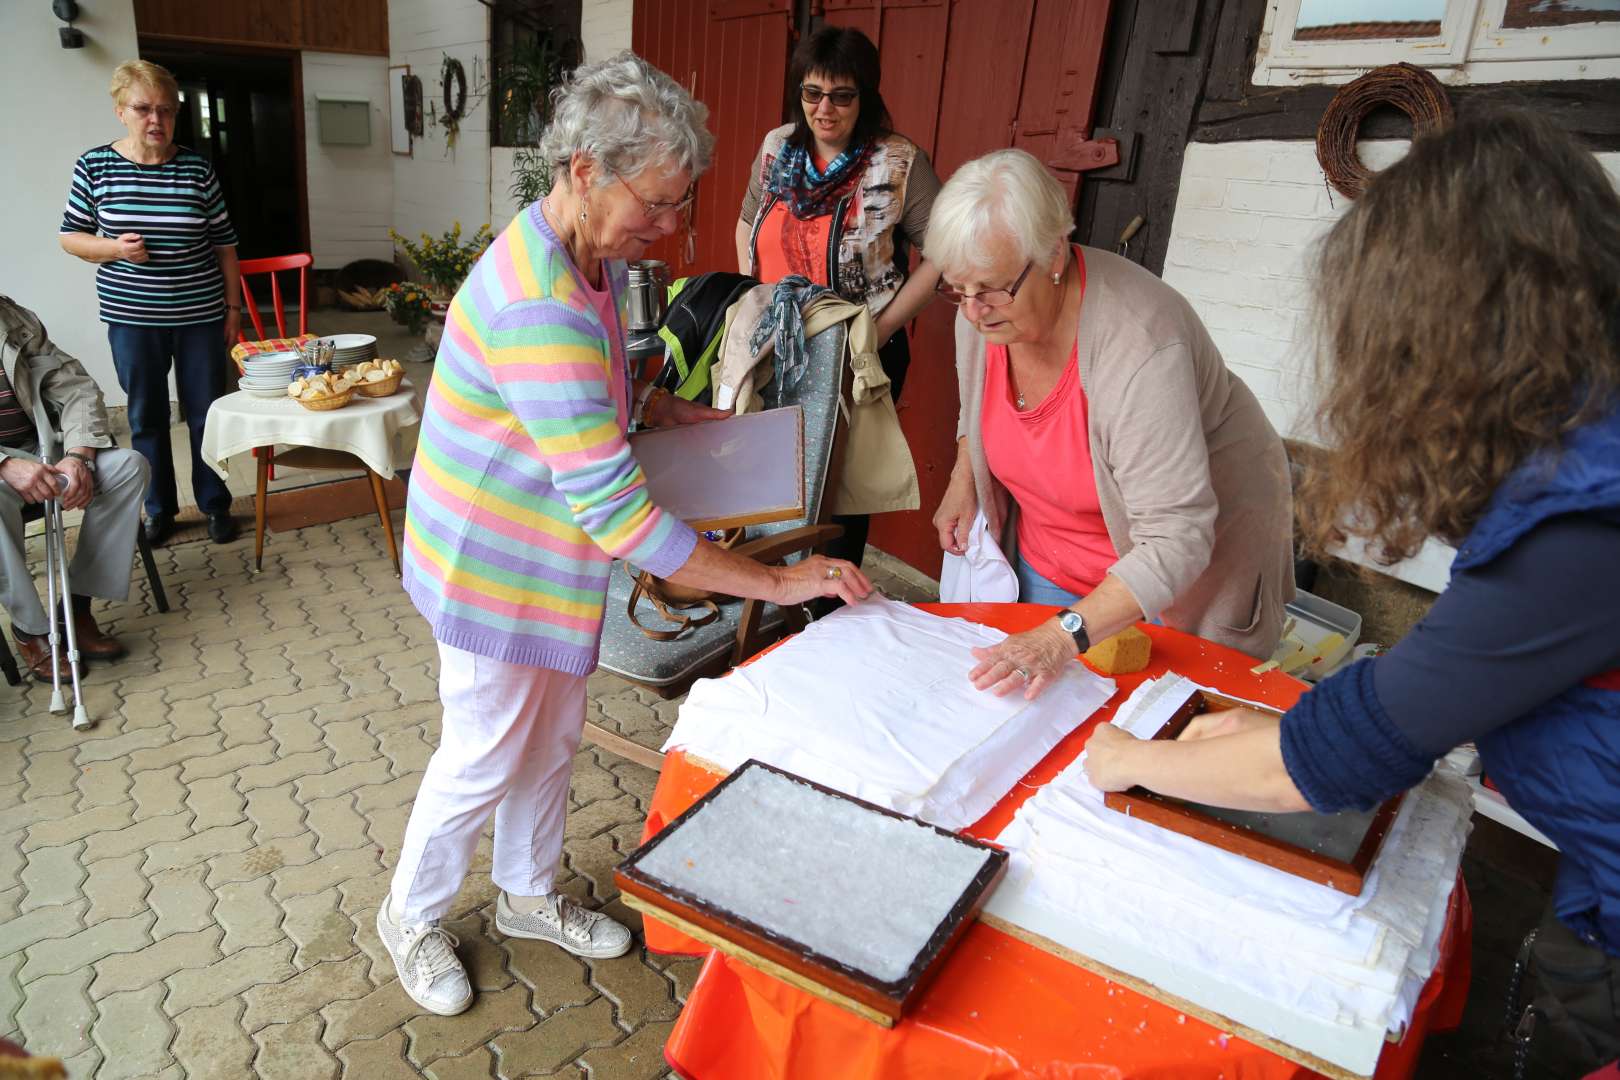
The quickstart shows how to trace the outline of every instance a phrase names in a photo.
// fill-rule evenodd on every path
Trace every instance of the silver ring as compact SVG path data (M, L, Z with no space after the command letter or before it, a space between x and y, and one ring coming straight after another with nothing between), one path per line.
M841 568L836 566L829 566L826 571L825 576L827 580L834 580L841 579L842 575Z
M1031 678L1031 674L1028 668L1024 667L1019 667L1016 672L1020 675L1024 682L1028 683Z

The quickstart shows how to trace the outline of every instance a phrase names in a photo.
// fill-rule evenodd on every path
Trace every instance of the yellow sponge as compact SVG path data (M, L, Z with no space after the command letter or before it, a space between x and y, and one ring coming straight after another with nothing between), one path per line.
M1096 670L1107 675L1129 674L1141 671L1148 665L1151 655L1151 640L1147 634L1134 626L1091 646L1084 655L1084 659Z

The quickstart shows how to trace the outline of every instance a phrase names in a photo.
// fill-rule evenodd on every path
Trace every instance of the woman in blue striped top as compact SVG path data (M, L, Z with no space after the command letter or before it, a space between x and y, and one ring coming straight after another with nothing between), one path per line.
M60 232L63 249L98 266L96 290L120 384L126 392L134 446L151 463L151 476L145 500L147 538L156 545L169 536L179 504L170 443L168 375L172 359L179 395L190 431L193 492L216 544L235 539L228 488L200 456L208 405L225 392L228 346L237 339L241 308L236 238L216 175L206 158L172 143L180 91L174 76L158 65L139 60L122 63L114 73L110 91L127 136L87 151L77 159Z

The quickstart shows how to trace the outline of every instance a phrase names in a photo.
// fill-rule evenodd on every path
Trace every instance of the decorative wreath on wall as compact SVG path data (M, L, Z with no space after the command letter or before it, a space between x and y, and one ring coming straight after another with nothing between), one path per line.
M458 121L465 115L467 95L467 77L464 67L458 59L446 55L441 66L442 89L445 120Z
M1323 114L1315 137L1318 161L1329 183L1347 198L1358 198L1373 175L1356 153L1357 134L1368 113L1385 104L1401 110L1412 122L1414 136L1448 125L1454 113L1443 86L1428 70L1406 63L1399 63L1374 69L1344 86L1331 100Z

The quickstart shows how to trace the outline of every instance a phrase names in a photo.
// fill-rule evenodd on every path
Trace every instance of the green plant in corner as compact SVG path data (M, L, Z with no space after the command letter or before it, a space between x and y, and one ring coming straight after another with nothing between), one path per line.
M551 163L545 159L538 149L530 147L518 150L514 155L512 165L512 182L509 189L510 196L518 205L524 207L546 196L551 189L553 182Z

